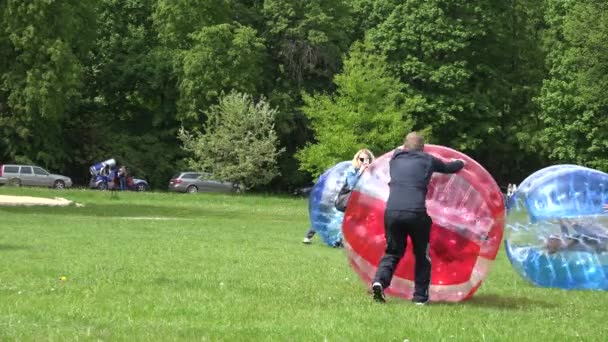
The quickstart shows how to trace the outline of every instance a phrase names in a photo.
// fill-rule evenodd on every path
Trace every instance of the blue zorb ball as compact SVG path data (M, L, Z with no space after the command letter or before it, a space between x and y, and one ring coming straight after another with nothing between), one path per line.
M524 180L509 201L507 220L505 231L505 246L508 258L516 271L524 278L538 286L568 289L581 289L608 290L608 215L602 207L608 203L608 174L595 170L575 165L557 165L537 171Z
M337 242L342 241L342 234L341 227L344 214L335 208L335 200L339 192L344 185L347 171L352 164L349 160L337 164L321 175L311 191L309 198L309 216L311 226L328 246L335 246Z

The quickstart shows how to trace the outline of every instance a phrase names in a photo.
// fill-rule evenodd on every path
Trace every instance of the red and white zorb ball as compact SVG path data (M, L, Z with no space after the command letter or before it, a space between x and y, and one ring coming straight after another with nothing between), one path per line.
M500 247L503 235L505 216L503 196L496 182L484 168L468 156L449 148L427 144L424 151L446 162L454 158L465 160L465 168L455 174L434 174L429 185L426 201L427 211L433 221L430 238L431 276L430 301L461 301L471 297L486 277ZM384 212L389 193L389 161L393 154L392 150L377 159L362 176L352 194L348 204L342 226L346 251L351 266L368 285L372 280L386 247L384 228ZM411 299L414 291L414 270L415 260L411 241L408 237L406 254L396 269L391 285L387 290L388 294Z

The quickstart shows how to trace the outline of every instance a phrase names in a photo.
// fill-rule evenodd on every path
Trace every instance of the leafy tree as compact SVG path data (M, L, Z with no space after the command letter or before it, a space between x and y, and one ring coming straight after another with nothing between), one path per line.
M539 18L542 18L542 4L527 0L497 1L433 0L407 0L395 5L389 1L382 1L375 12L374 23L366 33L366 41L382 54L386 55L389 69L416 94L425 100L425 108L416 114L417 127L431 127L434 142L451 146L463 151L480 161L495 175L506 178L513 172L513 160L521 164L531 155L529 140L535 129L524 123L531 123L530 114L535 110L530 99L538 93L543 75L543 55L538 41L540 36Z
M548 1L547 21L549 25L547 44L549 53L547 57L547 62L550 69L549 77L544 81L541 94L537 100L541 107L540 118L544 126L537 137L548 152L551 159L562 162L573 162L608 171L608 159L605 154L608 147L608 100L605 93L608 88L608 7L604 2L591 0L577 1Z
M131 168L136 177L147 178L153 188L165 184L175 170L175 164L182 157L176 136L179 123L176 117L177 81L173 68L173 50L168 50L159 43L158 34L152 21L155 0L100 0L98 4L97 37L86 60L84 98L81 104L75 111L76 115L65 126L66 133L65 141L72 149L71 177L84 182L88 181L87 166L94 162L112 157Z
M413 95L408 87L392 76L388 70L384 57L367 52L361 45L357 44L346 60L343 73L336 76L334 80L337 90L335 95L318 94L304 96L304 112L310 120L315 136L315 143L308 145L297 154L303 168L316 176L339 161L350 159L356 150L365 147L378 154L388 151L401 143L404 136L414 125L413 113L424 107L424 100L419 96Z
M265 0L262 10L266 19L267 34L270 48L275 59L278 63L279 73L299 84L306 80L318 80L323 79L330 81L332 76L338 69L342 54L347 51L352 40L351 36L354 23L350 15L350 8L347 1L341 0L312 0L308 1L290 0Z
M1 79L0 92L0 131L5 138L6 150L3 154L5 158L17 161L32 161L54 169L59 168L68 157L67 149L62 138L62 126L68 120L71 110L78 104L81 97L83 70L82 63L95 33L94 19L95 9L92 0L40 1L25 1L7 0L0 3L0 44L2 60L0 64Z
M400 0L352 0L351 3L357 24L355 26L360 32L361 39L367 31L377 26L386 20L400 2Z
M215 102L222 91L236 90L251 93L255 93L261 81L266 60L264 40L258 37L256 31L249 27L227 24L204 27L193 35L194 43L193 47L183 53L183 70L179 85L180 93L181 117L188 118L197 118L199 112Z
M174 49L189 49L194 42L192 34L204 27L229 22L232 15L230 8L230 1L222 0L193 0L185 1L163 0L158 0L152 17L159 34L160 39L167 48Z
M545 26L544 14L546 2L533 0L514 0L502 4L506 9L495 16L498 38L490 50L495 54L490 58L502 61L495 76L502 80L502 86L495 88L497 92L492 95L491 100L495 102L500 110L497 128L492 135L492 139L486 139L487 147L479 157L499 182L506 183L519 182L531 173L547 164L546 156L534 141L542 122L538 119L539 107L532 99L539 95L543 80L547 73L544 62L546 54L542 43Z
M249 188L266 185L279 173L276 166L277 158L284 150L276 148L278 141L274 128L276 109L272 109L264 99L256 102L249 95L234 91L220 98L218 105L212 105L207 113L208 120L203 128L203 133L196 129L190 132L182 128L179 133L179 138L183 143L183 149L192 155L188 164L195 170L210 172L219 179L242 184Z
M474 149L483 142L477 130L489 130L496 113L485 93L487 89L483 84L488 78L478 77L485 73L492 72L492 66L476 63L477 50L473 42L483 39L490 15L487 11L483 11L477 3L463 0L408 0L398 5L383 23L368 32L368 39L381 53L386 55L391 69L405 83L426 100L426 108L417 118L419 122L433 127L433 134L443 143L451 143L461 149ZM469 122L477 122L473 127Z

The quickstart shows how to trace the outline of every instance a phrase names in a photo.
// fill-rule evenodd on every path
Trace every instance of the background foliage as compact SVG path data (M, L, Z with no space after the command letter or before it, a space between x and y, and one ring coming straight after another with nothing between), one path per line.
M279 173L276 164L278 155L285 150L277 148L278 139L274 127L276 111L263 99L256 103L247 95L233 91L229 94L220 98L219 104L211 107L207 114L207 122L201 131L197 130L190 132L182 128L178 133L184 149L193 157L188 159L188 165L191 169L209 173L217 179L222 179L251 188L269 183Z
M426 131L430 141L459 149L480 161L501 184L518 181L540 167L556 163L575 163L608 171L608 103L605 95L608 89L608 5L598 0L540 0L483 1L449 0L309 0L214 0L180 1L158 0L51 0L39 1L1 0L0 5L0 162L32 162L72 177L77 183L86 184L88 166L111 156L132 167L138 177L147 178L155 188L164 188L171 175L187 166L178 133L179 127L204 127L209 109L220 102L219 94L236 91L247 94L255 101L263 97L276 109L275 128L280 149L286 149L276 160L280 175L256 188L286 191L310 182L312 177L336 161L347 159L361 146L369 147L378 155L398 145L409 128Z

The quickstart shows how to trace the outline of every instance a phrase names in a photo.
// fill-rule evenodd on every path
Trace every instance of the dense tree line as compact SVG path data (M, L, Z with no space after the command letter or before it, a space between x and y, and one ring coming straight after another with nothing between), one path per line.
M235 92L252 103L264 102L264 113L272 113L271 134L276 143L277 175L269 185L255 184L259 189L287 190L306 183L329 165L349 157L363 145L380 154L395 147L410 128L426 132L430 142L455 147L480 161L500 183L517 182L536 169L554 163L575 163L608 171L608 3L596 0L247 0L0 0L0 162L31 162L71 176L79 183L87 182L88 165L111 156L129 165L138 176L148 178L154 187L164 188L172 173L188 167L192 152L179 137L180 128L199 132L210 147L213 136L202 131L211 126L207 116L221 117L222 96ZM198 160L201 167L219 164L216 158L212 164ZM216 168L212 172L225 177L226 172ZM223 139L235 145L234 139Z

